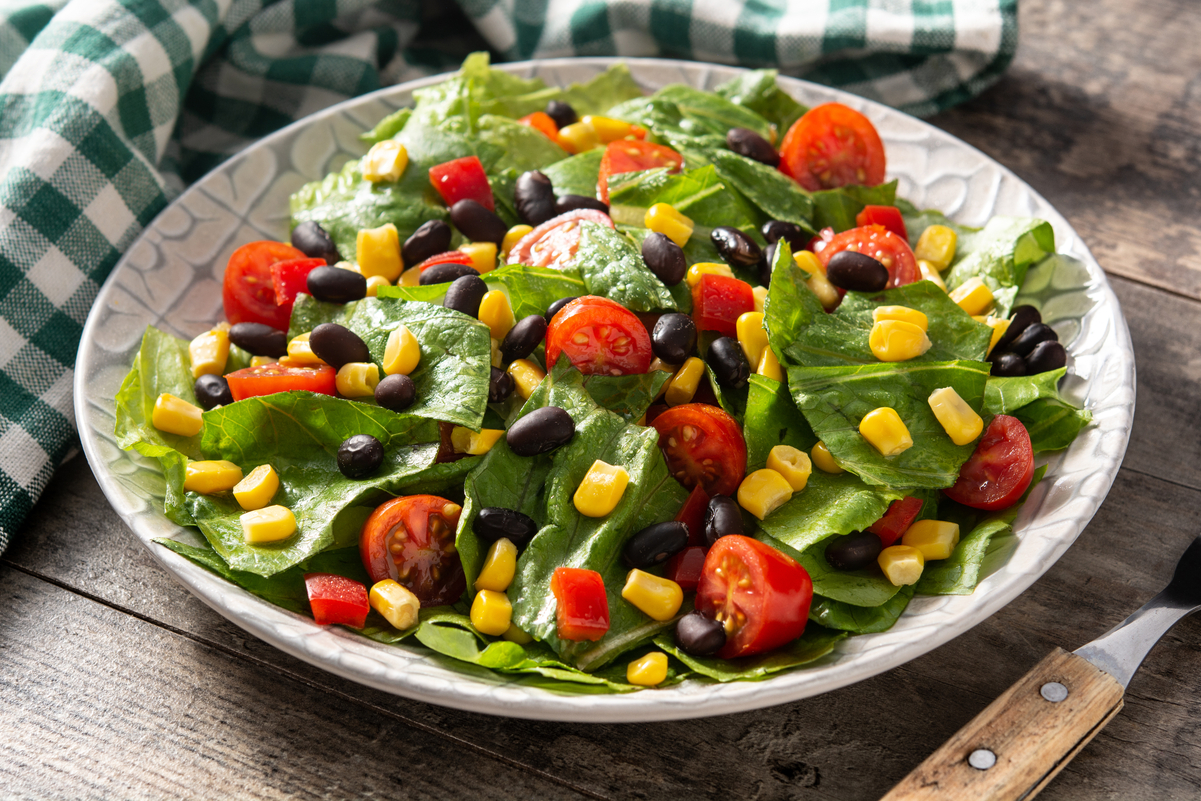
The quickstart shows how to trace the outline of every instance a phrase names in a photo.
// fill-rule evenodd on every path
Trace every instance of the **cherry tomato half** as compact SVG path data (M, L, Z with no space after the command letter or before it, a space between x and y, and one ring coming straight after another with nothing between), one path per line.
M270 267L275 263L286 260L307 258L302 251L280 242L267 240L249 243L238 248L231 256L224 273L222 297L226 317L230 323L253 322L265 324L277 329L287 330L292 309L279 306L276 302L276 295Z
M315 622L320 625L339 624L358 629L362 629L365 625L367 615L370 609L367 589L362 583L340 575L327 573L306 573L304 579L307 593Z
M880 538L883 547L889 547L897 542L921 512L923 505L922 499L910 496L892 502L885 514L868 529Z
M481 162L477 156L469 156L448 161L430 168L429 173L430 182L442 197L447 206L466 199L475 200L490 210L494 210L494 199L488 179Z
M1000 510L1010 507L1018 501L1029 486L1034 473L1033 452L1028 432L1018 419L1007 415L998 415L990 422L972 455L962 467L957 482L943 492L952 500L971 507L984 510Z
M622 139L608 143L601 161L598 177L598 198L605 203L609 203L609 176L664 167L673 173L680 172L684 160L682 155L669 147L638 140Z
M883 226L908 242L908 233L900 209L895 206L868 205L856 216L856 226L861 227L876 224Z
M736 336L736 323L739 315L756 310L752 286L743 281L723 275L704 274L692 288L693 314L697 329L701 331L716 331L725 336Z
M884 147L875 127L865 116L843 104L829 103L812 108L791 126L781 144L779 169L799 182L807 191L836 188L850 184L873 186L884 182L886 163Z
M277 306L286 307L290 318L296 295L300 292L307 292L307 278L309 273L318 266L326 266L326 259L318 258L286 259L271 265L270 269Z
M551 367L556 364L561 352L566 354L573 365L586 375L629 375L646 373L654 357L649 333L635 314L619 304L606 298L588 295L573 300L557 313L549 324L546 335L546 349L547 365Z
M881 225L874 224L847 230L836 235L816 254L824 267L835 254L844 250L858 251L878 260L887 268L890 278L887 288L893 288L915 282L921 278L915 257L906 240Z
M508 263L557 269L565 269L571 265L577 252L581 235L580 222L591 222L616 228L612 220L606 213L593 209L579 209L557 216L538 226L514 245L508 257Z
M728 535L717 540L706 556L694 606L704 614L723 623L727 636L726 643L716 656L725 659L767 652L799 637L804 631L813 594L812 580L806 570L790 557L759 541L740 535Z
M454 546L456 526L462 509L459 505L441 497L430 495L414 495L395 498L380 505L363 524L360 537L360 552L363 563L373 583L391 578L408 588L421 602L422 607L451 604L462 596L467 585L459 556Z
M710 495L733 495L744 477L747 457L746 444L740 427L735 419L719 407L698 403L690 403L672 407L655 418L652 425L660 434L659 444L666 460L669 472L685 487L692 488L699 484Z
M336 372L331 366L321 365L313 367L294 367L275 363L256 367L249 367L230 373L225 376L235 401L287 391L300 390L329 395L336 395Z
M704 546L704 536L703 531L705 515L710 499L703 486L697 484L692 490L684 505L675 518L676 521L684 523L688 531L688 545L693 546ZM648 413L648 425L653 425Z
M557 634L561 639L576 641L595 641L603 637L610 627L610 619L607 597L602 576L596 571L578 568L560 567L554 571L551 581L551 589L556 599Z

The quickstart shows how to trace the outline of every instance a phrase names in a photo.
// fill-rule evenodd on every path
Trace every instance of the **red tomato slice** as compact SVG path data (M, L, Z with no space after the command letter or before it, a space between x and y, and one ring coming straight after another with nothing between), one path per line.
M654 357L649 333L636 315L610 299L588 295L578 298L569 303L555 315L547 329L545 346L548 367L553 367L557 363L560 353L565 353L573 365L586 375L622 375L641 374L647 372Z
M226 317L231 324L246 322L262 323L281 330L287 330L292 309L278 306L270 268L278 261L308 258L300 250L279 242L267 240L246 244L234 251L226 267L223 280L223 303Z
M358 629L363 629L370 608L367 589L362 583L336 574L322 573L306 573L303 577L315 622L320 625L339 624Z
M560 639L576 641L596 641L605 635L610 625L607 597L602 576L596 571L577 568L559 567L552 573L551 588L557 602L557 632Z
M556 144L561 144L558 127L552 118L544 112L538 111L517 120L518 123L531 127L539 131Z
M684 523L688 530L688 545L693 546L702 546L704 542L703 532L705 515L710 499L703 486L698 483L692 490L683 507L674 520ZM648 425L653 425L648 413Z
M1018 502L1031 483L1034 470L1032 445L1027 431L1019 419L1006 415L998 415L990 422L972 455L962 467L957 482L943 492L952 500L971 507L984 510L1002 510Z
M891 206L868 205L856 216L856 225L860 227L876 224L881 225L896 234L903 240L908 241L907 230L899 208Z
M807 243L805 249L816 253L820 252L835 236L835 230L831 227L825 227Z
M459 555L454 546L456 529L462 506L440 497L431 495L414 495L395 498L380 505L363 524L360 536L360 552L363 563L373 583L391 578L409 589L421 602L422 607L451 604L462 596L467 586Z
M875 127L865 116L843 104L829 103L812 108L791 126L781 144L779 169L799 182L806 190L813 191L835 188L851 184L873 186L884 182L886 163L884 147Z
M579 209L557 216L538 226L516 243L509 254L508 263L557 269L564 269L572 265L580 240L580 222L591 222L615 228L613 221L606 213L592 209Z
M884 548L889 547L897 542L921 512L924 502L919 498L908 496L902 499L892 502L884 515L870 527L869 531L878 535Z
M281 392L298 390L330 395L336 395L336 372L332 367L325 365L310 367L294 367L274 363L262 366L244 368L225 376L235 401Z
M921 277L915 257L906 240L881 225L875 224L848 230L834 236L826 246L816 254L824 267L833 255L844 250L854 250L870 256L881 262L888 270L890 277L888 288L893 288L917 281Z
M481 162L477 156L470 156L449 161L430 168L429 173L430 182L442 197L447 206L466 199L475 200L490 210L494 210L494 199L488 179Z
M296 295L300 292L307 292L307 275L318 266L326 266L326 260L319 258L302 258L282 261L272 264L270 269L277 305L286 307L290 316Z
M683 156L669 147L638 140L622 139L608 143L601 161L598 177L598 197L602 202L609 203L608 179L612 175L666 167L673 173L679 172L683 165Z
M448 263L462 264L467 266L471 266L471 260L467 253L460 251L450 251L432 256L417 265L422 272L431 267L437 264Z
M759 541L740 535L729 535L719 539L706 556L695 602L696 609L724 624L728 640L716 656L726 659L766 652L798 638L804 631L813 594L812 580L806 570L790 557Z
M690 546L674 556L668 563L666 570L666 577L675 582L685 591L691 591L696 589L700 581L706 556L705 548L698 546Z
M751 286L743 281L723 275L704 274L692 288L693 314L697 329L703 331L707 330L716 331L725 336L736 336L736 321L741 314L754 311L754 294Z
M719 407L698 402L672 407L655 418L653 426L660 434L659 445L664 454L669 471L685 487L692 488L700 485L708 495L733 495L745 475L747 452L741 428L735 419Z

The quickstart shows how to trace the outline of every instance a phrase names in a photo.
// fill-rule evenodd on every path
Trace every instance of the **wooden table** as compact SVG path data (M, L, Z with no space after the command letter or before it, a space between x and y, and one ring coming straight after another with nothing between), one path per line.
M430 797L863 799L876 798L1056 645L1074 648L1112 626L1165 584L1175 560L1195 534L1201 501L1201 432L1196 423L1201 387L1201 92L1201 16L1192 0L1078 3L1042 0L1022 4L1020 56L1006 77L981 97L933 121L1014 169L1068 217L1110 275L1132 330L1138 369L1138 409L1126 461L1106 502L1073 548L1026 593L976 629L901 668L827 695L757 712L676 723L604 726L510 720L445 710L367 689L298 662L224 621L167 576L109 508L81 456L62 468L0 565L0 796L37 797ZM1184 621L1155 649L1129 688L1125 709L1045 791L1046 799L1164 799L1201 797L1201 619Z

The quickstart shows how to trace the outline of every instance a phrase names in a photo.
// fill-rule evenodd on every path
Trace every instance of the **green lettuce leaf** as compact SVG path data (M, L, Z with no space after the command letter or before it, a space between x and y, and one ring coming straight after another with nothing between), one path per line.
M1068 447L1081 430L1091 422L1092 416L1090 410L1077 408L1062 398L1056 387L1066 372L1064 368L1031 376L1009 377L990 377L985 389L985 398L982 415L1008 414L1014 416L1026 426L1035 453Z
M1008 315L1029 267L1055 251L1054 233L1050 223L1035 218L993 217L982 230L965 232L959 237L956 255L949 270L943 276L948 289L953 290L975 276L981 278L993 293L997 314Z
M583 384L588 393L599 406L620 415L630 422L636 422L642 418L651 404L658 396L664 384L671 378L671 374L661 370L655 370L648 373L622 376L590 375L584 377Z
M808 275L797 266L792 256L789 244L782 239L777 246L772 267L769 289L764 308L764 325L768 333L769 344L784 366L789 365L787 351L794 341L819 318L825 317L826 313L820 301L807 285Z
M1066 373L1066 367L1034 375L1006 377L991 376L986 384L983 407L981 413L986 415L1011 414L1036 400L1044 398L1060 399L1058 384Z
M606 71L583 83L574 83L565 88L555 87L544 87L517 94L498 96L492 100L480 100L480 108L488 112L518 118L543 109L550 100L558 100L568 103L581 116L588 114L605 114L612 107L622 102L642 96L643 92L640 86L632 77L625 63L611 66Z
M507 289L510 304L517 319L536 314L544 314L552 302L567 297L577 297L588 293L583 280L575 269L560 270L551 268L511 264L485 274L484 279L492 289L499 285Z
M335 323L345 326L358 304L358 300L343 304L320 301L305 293L298 293L295 300L287 334L289 339L311 331L319 325L325 323Z
M636 312L677 309L677 305L670 291L646 266L638 250L628 238L607 226L588 222L580 224L581 235L578 249L572 265L579 272L589 293L609 298Z
M813 218L813 228L820 230L829 226L837 233L856 227L856 216L868 205L895 205L897 180L872 187L850 185L834 189L815 192L811 195L814 207Z
M603 148L596 148L559 161L543 168L542 172L550 179L557 197L570 194L596 198L600 164L605 152Z
M905 496L906 492L886 487L870 487L852 473L828 474L814 467L806 487L759 523L760 528L774 539L800 553L833 535L841 535L868 528L885 514L891 502Z
M754 373L749 381L743 432L747 448L747 474L765 467L770 450L777 445L789 445L807 453L816 444L817 439L808 423L796 406L786 384Z
M709 153L710 160L724 183L736 190L757 209L761 212L759 223L773 219L795 223L807 231L814 232L814 203L812 198L799 187L797 183L776 169L727 150L716 150Z
M720 682L762 680L782 671L813 662L830 653L841 639L845 638L847 634L828 629L810 622L802 636L791 643L765 654L726 660L710 657L697 657L680 650L671 635L663 634L655 638L655 644L665 652L676 658L698 674Z
M986 519L974 527L965 535L961 535L960 541L948 559L927 562L916 587L917 593L925 595L965 595L973 592L979 580L980 567L994 537L1002 536L1011 530L1010 522L998 519Z
M678 108L683 117L679 126L685 134L711 133L724 137L731 128L738 127L750 129L771 140L775 132L772 124L749 108L731 101L720 95L698 89L682 84L672 84L662 88L651 97L656 100L670 102Z
M763 69L742 73L737 77L717 87L715 92L729 100L752 110L775 126L777 135L776 141L780 141L792 124L804 114L808 108L799 103L779 87L776 80L778 73L775 69Z
M828 628L844 631L854 634L876 633L888 630L893 626L907 607L915 592L913 585L901 587L893 597L880 606L874 607L857 606L815 595L810 611L810 619Z

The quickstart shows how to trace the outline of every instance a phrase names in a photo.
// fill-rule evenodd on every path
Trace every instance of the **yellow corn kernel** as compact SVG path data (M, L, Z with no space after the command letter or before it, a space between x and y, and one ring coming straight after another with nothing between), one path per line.
M400 277L403 269L398 232L394 224L388 223L375 229L362 229L358 231L356 245L356 259L361 273L366 277L380 275L393 282Z
M923 329L911 323L899 320L885 319L874 324L869 335L869 345L874 355L880 360L886 362L894 362L905 361L921 355L928 351L932 344Z
M264 464L255 468L233 487L233 495L242 509L246 511L252 511L267 506L278 490L280 483L278 475L272 466L268 464Z
M1011 320L1007 318L1000 318L990 315L986 317L982 316L974 316L973 319L989 326L992 330L990 341L986 352L986 356L990 354L1000 340L1005 334L1010 326Z
M926 519L914 522L902 535L901 544L920 550L924 561L937 560L949 558L959 541L960 533L958 524L945 521Z
M673 377L666 385L665 400L669 407L689 403L697 391L701 378L705 375L704 363L697 357L690 357L680 368Z
M761 312L746 312L739 316L736 322L736 337L750 365L756 365L761 361L764 350L768 349L768 336L763 324L764 316Z
M668 661L666 653L655 651L627 664L627 682L632 685L643 686L655 686L666 680L668 669Z
M832 474L837 474L846 472L836 461L824 442L820 441L815 444L810 453L813 464L824 472Z
M677 245L683 247L692 235L694 224L692 220L678 211L668 203L659 203L652 205L644 214L644 226L652 231L665 235Z
M452 427L451 440L453 449L457 452L472 455L482 455L488 452L506 431L499 429L483 429L479 432L475 432L470 429L460 426Z
M309 341L311 332L305 332L290 340L287 346L287 358L292 366L304 366L322 365L326 364L313 352Z
M504 593L512 582L515 574L517 554L517 548L509 539L503 538L494 542L489 548L484 563L474 584L476 590L490 590Z
M375 389L379 382L379 368L373 363L352 363L345 364L338 369L336 376L336 387L339 394L346 398L373 397Z
M477 592L470 611L470 618L473 626L481 633L494 636L502 635L509 629L511 622L512 606L505 593L486 589Z
M809 251L800 251L794 254L794 263L803 271L810 276L806 283L809 288L816 296L824 308L828 311L836 307L841 299L836 288L826 279L825 270L817 256Z
M881 306L873 309L873 322L878 323L885 320L893 320L906 322L915 325L924 332L928 332L928 316L918 310L903 306L893 306Z
M398 141L389 139L375 143L360 162L361 170L364 179L371 182L391 182L399 180L402 176L408 164L408 156L407 149Z
M243 478L242 469L233 463L225 460L215 460L213 461L191 461L187 463L183 486L184 490L206 495L233 489Z
M812 251L804 250L800 250L793 253L793 259L798 268L812 277L819 274L825 275L825 268L818 257Z
M412 287L419 286L421 273L421 266L414 266L403 271L400 278L397 282L398 286Z
M583 516L597 518L606 516L618 505L629 482L629 475L624 467L611 465L601 460L596 460L582 479L573 497L574 506Z
M267 356L252 356L250 363L250 367L259 367L277 363L277 359Z
M377 297L379 288L384 287L391 286L391 282L383 276L379 275L373 275L366 279L366 294L370 297Z
M768 295L768 288L760 285L751 288L754 300L754 309L756 312L763 313Z
M994 303L994 297L991 291L979 277L973 277L950 292L951 299L970 315L978 315L986 313Z
M761 520L790 499L792 492L792 486L786 478L774 469L765 468L753 472L744 478L737 491L738 504Z
M590 150L600 145L600 140L595 129L590 125L582 121L559 129L560 144L568 153L577 154Z
M490 358L491 366L499 369L503 367L503 358L500 352L500 341L493 337L490 340Z
M885 457L898 455L914 444L907 428L896 411L889 407L882 407L869 412L862 420L859 426L859 433Z
M533 231L533 227L528 225L520 224L509 229L506 233L501 245L501 256L506 259L513 248L522 238Z
M197 336L189 343L189 352L192 374L195 379L207 374L220 375L224 372L230 348L228 323L222 323L212 329Z
M372 608L380 614L395 628L403 631L417 625L421 601L407 588L392 579L386 579L372 585L369 594L369 602Z
M478 320L489 327L493 339L502 341L516 322L507 294L502 290L492 290L485 293L480 302L478 313Z
M198 434L203 424L201 408L168 393L164 393L157 398L152 412L152 425L157 429L164 432L188 437Z
M520 645L524 645L533 641L533 637L515 625L511 623L509 627L502 635L504 639Z
M922 278L930 281L940 288L944 292L948 291L945 283L938 271L930 262L923 260L918 260L918 265Z
M669 620L679 611L683 601L683 592L680 586L674 581L654 575L639 569L632 569L627 575L627 579L622 591L622 597L652 619L661 622Z
M460 245L459 251L467 254L471 266L481 274L492 271L497 266L497 255L498 249L495 242L473 242Z
M401 374L408 375L415 369L420 361L421 353L420 345L407 326L401 324L390 333L386 342L383 363L384 372L388 375Z
M291 510L281 505L273 505L243 513L240 517L245 543L256 544L276 542L286 539L294 534L297 528L296 520Z
M523 400L527 400L544 378L546 374L536 363L529 359L517 359L508 366L507 371L514 380L516 386L516 390Z
M785 381L784 371L769 344L764 350L761 358L756 369L756 373L776 381Z
M961 446L975 441L983 431L983 420L958 394L954 388L945 387L936 390L929 396L928 403L937 420L955 444Z
M955 257L957 246L957 233L952 229L943 225L931 225L926 228L921 235L914 250L916 258L927 261L940 272L947 269Z
M686 274L686 281L689 287L693 287L700 282L702 276L707 274L720 275L731 278L735 277L733 272L729 265L725 264L701 262L691 265Z
M924 568L925 559L921 551L916 548L905 545L894 545L882 550L877 559L879 565L888 580L895 586L902 586L914 584L919 580Z
M633 135L633 126L629 123L621 120L595 115L586 115L581 118L581 122L589 125L593 128L600 143L605 144Z
M812 464L809 456L795 447L784 445L777 445L770 450L766 465L770 469L782 475L791 487L793 492L798 492L804 489L812 472Z

